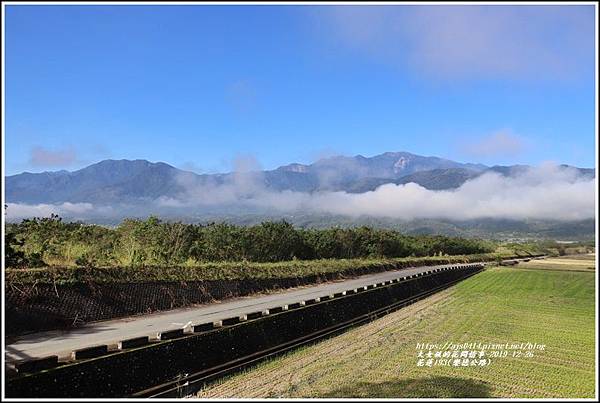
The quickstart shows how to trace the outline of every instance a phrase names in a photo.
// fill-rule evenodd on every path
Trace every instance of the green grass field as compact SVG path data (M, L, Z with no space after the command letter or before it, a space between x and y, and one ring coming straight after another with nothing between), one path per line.
M594 272L562 270L573 266L557 264L550 271L533 263L514 267L491 268L427 299L336 337L291 353L209 386L198 393L198 397L368 397L372 398L459 397L593 398L595 393ZM512 356L493 358L487 367L417 367L417 343L446 343L462 343L534 343L546 345L545 351L535 351L533 357ZM586 259L586 265L594 265L593 256Z

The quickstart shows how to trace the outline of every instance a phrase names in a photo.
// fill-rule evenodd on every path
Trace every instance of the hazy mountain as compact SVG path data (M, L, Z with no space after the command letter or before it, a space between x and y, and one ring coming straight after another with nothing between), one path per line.
M129 202L141 199L153 199L179 190L176 178L182 171L164 163L153 163L143 160L105 160L73 172L63 171L36 173L24 173L6 177L6 198L7 202L32 203L44 203L79 202L102 203Z
M268 171L245 173L206 174L200 175L178 169L162 162L154 163L143 160L106 160L72 172L63 170L54 172L32 173L27 172L6 177L6 201L10 203L47 204L68 202L75 203L86 202L94 204L133 204L137 202L154 200L160 197L175 197L185 191L188 185L220 185L230 183L244 183L244 175L265 188L279 191L288 190L303 192L312 192L322 190L345 191L355 193L370 191L385 183L404 184L413 182L433 191L456 188L468 180L490 171L509 176L517 175L527 169L525 165L487 167L481 164L461 163L441 158L420 156L405 152L389 152L369 158L360 155L353 157L338 156L322 159L310 165L292 164ZM594 176L595 170L577 168L580 174L590 178Z
M480 164L461 163L434 157L425 157L403 152L383 154L369 158L363 156L326 158L311 164L291 164L267 171L208 174L198 174L181 170L162 162L154 163L143 160L106 160L72 172L64 171L19 174L6 177L5 187L6 201L18 205L8 210L29 209L31 215L43 215L56 210L67 220L73 219L109 225L117 224L125 217L146 218L150 213L169 219L192 222L225 221L238 224L254 224L264 220L283 218L301 227L315 227L367 225L394 228L411 234L443 234L507 239L520 238L593 239L595 229L595 219L571 220L552 219L538 220L510 220L499 218L461 220L457 218L449 219L408 219L364 215L354 216L299 210L279 210L269 208L277 203L288 203L311 192L317 198L321 191L342 191L350 193L361 193L372 191L385 184L402 184L415 183L429 190L445 190L458 188L467 181L489 172L509 177L518 177L530 168L525 165L501 166L488 167ZM253 192L261 192L266 201L273 194L279 199L266 205L231 202L253 196ZM595 176L595 169L570 167L576 170L578 176L588 179ZM212 204L194 204L194 208L188 208L184 201L195 203L202 198L211 198ZM71 210L59 207L68 201L78 208ZM76 203L90 203L81 210Z
M457 169L466 172L481 172L488 168L484 165L480 164L461 163L436 157L426 157L404 152L389 152L369 158L360 155L352 157L338 156L322 159L310 165L292 164L281 167L274 171L279 175L283 173L290 173L307 178L307 182L313 185L312 190L341 190L357 192L365 190L372 190L379 185L385 183L404 183L398 179L423 171ZM300 190L293 187L287 187L293 190Z

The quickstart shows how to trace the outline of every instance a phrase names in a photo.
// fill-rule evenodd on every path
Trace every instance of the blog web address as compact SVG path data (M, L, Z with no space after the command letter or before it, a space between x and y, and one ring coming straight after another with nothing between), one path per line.
M442 343L416 343L416 365L420 367L432 367L436 366L455 367L485 367L491 365L495 360L505 358L520 358L531 359L547 349L545 344L530 342L513 342L497 343L471 342L463 343L446 342Z

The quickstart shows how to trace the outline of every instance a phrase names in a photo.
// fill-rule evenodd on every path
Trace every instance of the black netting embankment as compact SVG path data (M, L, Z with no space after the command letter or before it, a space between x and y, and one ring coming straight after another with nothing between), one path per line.
M340 297L215 330L188 336L90 360L78 362L38 373L7 380L6 391L8 397L88 397L126 397L145 389L181 378L185 374L192 374L278 346L354 319L377 311L441 286L445 286L480 271L482 266L472 266L458 269L436 272L428 276L414 278L410 280Z

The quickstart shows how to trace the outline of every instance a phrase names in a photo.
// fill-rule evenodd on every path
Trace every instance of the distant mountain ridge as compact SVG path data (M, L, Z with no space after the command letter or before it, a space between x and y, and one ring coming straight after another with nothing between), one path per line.
M186 183L218 185L231 183L239 173L208 174L197 174L179 169L162 162L155 163L144 160L105 160L72 172L63 170L53 172L31 173L27 172L6 177L6 201L10 203L38 204L42 203L53 204L64 202L102 204L131 203L154 200L163 197L176 197L186 190ZM308 165L294 163L272 170L243 173L267 189L282 191L286 190L302 192L331 191L343 191L357 193L370 191L386 183L403 184L413 182L432 190L443 190L457 188L468 180L490 171L509 176L517 175L529 167L522 165L488 167L482 164L462 163L431 156L421 156L405 152L388 152L372 157L358 155L353 157L337 156L323 159ZM574 168L581 175L594 178L595 169Z
M163 162L153 163L143 160L105 160L79 170L71 172L63 170L55 172L31 173L24 173L6 177L6 200L10 202L31 203L44 203L81 202L98 203L125 202L140 199L153 199L176 190L176 178L181 171Z

